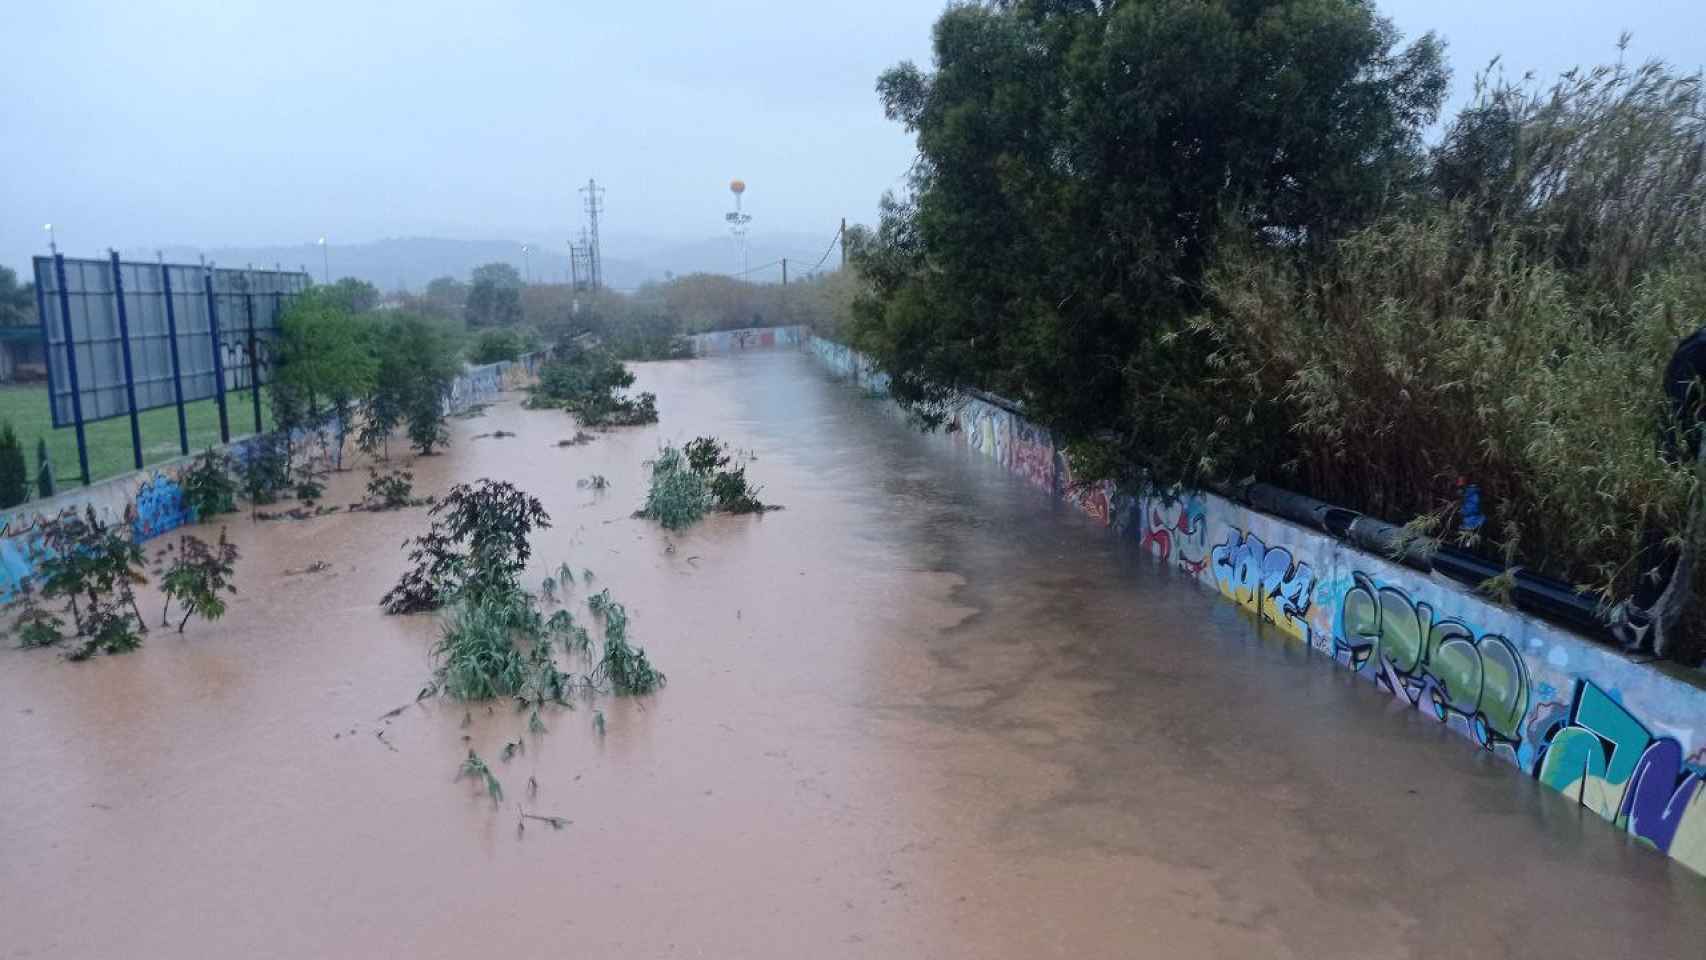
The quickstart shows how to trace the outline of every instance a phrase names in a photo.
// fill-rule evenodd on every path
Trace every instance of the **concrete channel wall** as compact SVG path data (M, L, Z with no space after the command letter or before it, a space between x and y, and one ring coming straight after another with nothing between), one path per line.
M144 542L196 521L185 505L179 479L199 454L166 462L20 506L0 515L0 603L8 600L48 554L45 542L46 526L68 512L81 513L91 505L104 523L129 525L135 540ZM447 413L458 413L478 403L490 402L502 391L516 389L535 373L547 355L541 351L515 360L468 368L454 380L445 401ZM219 448L239 461L247 458L258 438L251 436ZM298 438L319 434L318 430L301 431Z
M1128 495L1110 483L1086 487L1072 483L1071 460L1047 432L1004 405L969 397L953 413L950 436L1038 487L1073 504L1094 520L1318 654L1322 662L1355 671L1401 702L1440 722L1699 873L1706 871L1706 691L1566 629L1483 599L1455 581L1392 563L1314 530L1253 510L1214 494ZM807 335L804 348L832 371L878 394L888 382L863 356L843 345Z
M798 348L803 344L808 335L803 326L791 326L752 328L713 332L693 335L688 338L696 356L735 353L753 349Z

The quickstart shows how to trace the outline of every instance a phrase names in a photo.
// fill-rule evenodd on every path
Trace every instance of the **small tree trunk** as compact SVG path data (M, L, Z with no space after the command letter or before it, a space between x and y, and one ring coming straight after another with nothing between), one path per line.
M180 622L178 627L178 631L181 635L183 633L188 620L194 612L193 607L186 607L184 616Z
M141 613L134 592L127 587L124 598L128 603L137 621L138 627L141 632L145 634L149 632L146 619Z

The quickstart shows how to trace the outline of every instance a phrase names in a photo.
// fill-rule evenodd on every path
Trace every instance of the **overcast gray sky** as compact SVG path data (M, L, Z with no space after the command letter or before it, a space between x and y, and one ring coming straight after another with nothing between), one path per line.
M167 244L205 247L303 242L325 233L337 244L408 235L522 238L563 237L581 224L577 186L593 175L607 188L606 235L691 239L720 234L729 178L745 177L755 230L829 234L840 217L869 222L883 190L899 183L913 150L903 131L884 120L872 89L876 73L902 59L928 60L929 27L943 6L931 0L783 3L748 0L631 3L308 0L114 0L104 3L57 1L7 4L0 82L0 261L20 268L46 244L41 224L52 221L68 253ZM1694 69L1706 61L1706 3L1701 0L1391 0L1380 6L1411 36L1432 28L1449 40L1459 101L1472 73L1500 52L1512 69L1551 75L1575 63L1609 61L1619 31L1634 32L1633 58L1660 57Z

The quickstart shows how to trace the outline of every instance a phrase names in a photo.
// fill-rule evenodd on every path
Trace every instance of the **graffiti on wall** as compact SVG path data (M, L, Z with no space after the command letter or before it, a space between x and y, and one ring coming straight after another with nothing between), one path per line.
M844 345L814 336L807 337L802 333L800 335L820 361L839 376L848 378L874 395L887 393L889 378L861 355Z
M1208 524L1205 504L1199 495L1154 497L1137 505L1145 522L1139 545L1164 562L1170 562L1176 557L1179 568L1194 577L1200 577L1208 566L1210 559L1206 545Z
M1012 413L995 406L978 400L967 400L954 410L950 419L952 435L958 438L974 451L1005 466L1010 464L1010 445Z
M1356 671L1371 670L1376 681L1420 710L1430 710L1442 722L1460 719L1474 739L1489 750L1502 745L1516 751L1522 740L1522 724L1530 703L1530 679L1526 664L1513 643L1501 635L1489 633L1477 638L1470 627L1457 618L1440 618L1428 602L1413 600L1404 590L1390 585L1377 587L1368 575L1356 571L1341 603L1342 630L1334 637L1335 655Z
M1054 456L1055 452L1053 440L1048 432L1021 418L1014 417L1011 424L1011 470L1034 486L1052 492L1055 486Z
M1706 772L1684 755L1683 746L1673 737L1657 736L1615 697L1589 680L1579 678L1567 715L1552 721L1540 737L1541 747L1532 773L1537 779L1637 837L1698 870L1706 871L1706 792L1700 788Z
M177 480L157 471L140 483L131 506L127 510L129 522L135 539L141 542L163 534L191 522L190 512L184 503L183 492Z
M1310 564L1296 559L1288 548L1281 546L1269 547L1255 534L1229 527L1225 542L1209 551L1210 567L1217 587L1223 595L1257 614L1262 621L1273 624L1300 641L1311 642L1308 614L1311 606L1315 576Z
M57 520L74 512L73 508L67 508L54 515L48 516L33 511L16 513L0 519L0 601L9 600L22 584L32 576L40 563L52 554L47 542L47 531Z
M709 332L690 336L694 353L700 355L739 352L744 350L796 347L800 345L804 332L803 327L793 326L766 328L752 328Z

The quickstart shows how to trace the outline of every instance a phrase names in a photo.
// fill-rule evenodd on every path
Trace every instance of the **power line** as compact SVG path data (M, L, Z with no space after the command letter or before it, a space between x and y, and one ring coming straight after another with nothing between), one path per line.
M776 266L783 262L783 257L764 264L750 268L741 272L727 275L736 278L741 278L768 268Z
M809 272L814 273L821 267L835 247L837 243L842 240L842 235L846 224L843 222L834 235L824 253L817 263Z

